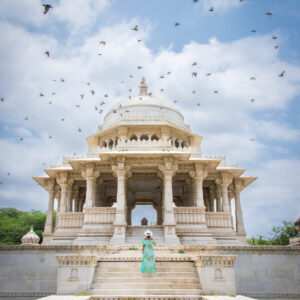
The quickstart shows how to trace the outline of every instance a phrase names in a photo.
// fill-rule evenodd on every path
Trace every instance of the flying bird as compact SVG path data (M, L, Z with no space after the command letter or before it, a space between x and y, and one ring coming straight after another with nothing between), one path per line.
M279 37L276 36L272 36L272 39L275 40Z
M105 94L104 97L108 97L108 94Z
M134 29L133 27L132 30L136 31L140 30L138 29L138 25L135 25Z
M61 121L65 121L64 117L63 119L62 117Z
M44 95L41 91L40 96L40 97L44 97Z
M49 51L45 51L45 53L43 54L47 55L48 59L50 56L50 52Z
M275 45L274 48L274 49L278 49L279 47L279 45Z
M74 105L78 108L81 106L79 105Z
M197 72L193 72L192 75L192 77L197 77Z
M52 95L55 95L56 93L57 92L52 92Z
M161 75L160 78L163 79L164 77L164 75Z
M64 82L65 81L62 77L61 80L61 82Z
M85 83L89 86L90 86L90 82Z
M50 8L54 8L49 4L42 4L44 7L44 14L47 14Z
M164 90L165 89L160 89L160 92L163 92Z
M82 131L80 127L78 128L78 132L81 132Z
M250 80L256 80L256 78L255 77L251 77Z
M3 97L1 97L1 102L4 102L5 100L5 98Z
M254 103L255 99L251 98L253 99L249 100L253 103Z
M93 90L90 91L92 95L95 95L95 91Z
M173 25L176 27L180 25L181 24L177 22Z
M250 31L253 33L255 33L257 31L254 29Z
M21 137L20 140L21 141L25 140Z
M84 94L82 94L80 96L82 100L84 98Z
M207 73L206 76L210 76L211 74L212 73Z
M268 12L266 13L264 14L270 16L274 15L270 12Z
M138 70L142 69L144 67L141 66L136 67L138 68Z
M24 120L28 120L28 119L27 115L24 119Z
M140 42L143 40L139 39L136 41Z
M200 106L200 102L196 104L198 105L196 106Z
M104 105L105 103L103 100L100 104L100 106Z
M213 12L214 11L214 7L213 6L208 10L211 12Z
M218 90L215 90L214 93L218 93Z
M198 65L197 64L197 62L195 62L191 65L194 66Z
M167 71L167 75L170 75L171 74L170 70L168 73Z
M104 41L100 41L100 45L106 45L106 42Z
M194 94L197 92L194 90L191 92Z
M179 100L176 100L172 101L176 104L178 101Z
M282 77L283 77L285 73L285 70L284 70L277 76Z
M52 136L50 135L47 137L50 139L52 139Z

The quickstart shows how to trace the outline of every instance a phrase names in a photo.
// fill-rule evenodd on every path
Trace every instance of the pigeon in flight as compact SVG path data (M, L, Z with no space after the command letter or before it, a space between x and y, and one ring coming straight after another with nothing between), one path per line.
M61 82L64 82L65 81L62 77L61 80Z
M137 70L140 70L144 67L141 66L136 67L139 69Z
M104 97L108 97L108 94L105 94Z
M165 89L160 89L160 92L163 92L164 90Z
M78 128L78 132L81 132L82 131L80 127Z
M100 45L106 45L106 42L104 41L100 41Z
M178 101L179 100L176 100L172 101L176 104Z
M270 12L266 12L265 15L271 16L274 15Z
M24 120L28 120L28 119L27 115L24 119Z
M134 29L133 27L132 30L136 31L140 30L138 29L138 25L135 25Z
M210 76L211 74L212 73L207 73L206 76Z
M272 36L272 39L275 40L279 37L276 36Z
M3 97L1 97L1 102L4 102L5 100L5 98Z
M49 51L45 51L45 53L43 54L47 55L48 59L50 56L50 52Z
M44 95L41 91L40 96L40 97L44 97Z
M177 22L173 25L176 27L180 25L181 24Z
M197 64L197 62L195 62L191 65L194 66L198 65Z
M274 48L274 49L278 49L279 47L279 45L275 45Z
M80 96L82 100L84 98L84 94L82 94Z
M163 79L164 77L164 75L161 75L160 78Z
M250 80L256 80L256 78L255 77L251 77Z
M284 77L285 71L284 69L278 76L280 77Z
M253 33L255 33L257 31L254 29L250 31Z
M194 90L191 92L194 94L197 92Z
M214 93L218 93L218 90L215 90Z
M95 91L93 90L90 91L92 95L95 95Z
M47 14L50 9L50 8L54 8L49 4L43 4L44 8L44 14Z
M249 100L253 103L254 103L255 99L251 98L253 99Z
M198 105L196 106L200 106L200 102L196 104Z
M213 12L214 11L214 7L213 6L208 10L211 12Z
M197 77L197 72L193 72L192 75L192 77Z

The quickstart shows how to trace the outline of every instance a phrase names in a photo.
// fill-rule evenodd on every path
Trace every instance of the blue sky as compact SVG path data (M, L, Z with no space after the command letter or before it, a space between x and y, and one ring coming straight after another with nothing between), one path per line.
M128 98L130 88L135 95L141 77L145 76L154 95L162 99L177 100L179 108L195 133L203 136L202 149L203 155L225 155L228 162L247 169L247 175L259 176L257 180L241 194L246 229L249 236L261 234L267 235L273 225L278 225L284 220L295 220L300 213L299 189L300 183L300 127L300 55L299 51L300 1L294 0L200 0L196 3L191 0L111 0L48 0L53 7L45 16L41 4L47 1L29 0L0 0L0 96L5 98L0 104L0 206L43 210L47 209L47 195L30 177L42 174L44 168L61 161L62 157L75 154L83 156L87 149L85 137L96 132L106 111L112 103ZM103 108L103 113L99 114L100 103L105 93L110 94ZM140 27L138 32L131 30L136 24ZM51 51L49 58L43 53L47 50ZM98 44L102 40L107 41L105 46ZM95 97L90 94L91 88L95 90ZM197 78L191 76L191 72L197 72ZM277 76L285 69L284 77ZM265 12L271 12L273 16L266 16ZM80 99L80 94L85 94L84 100ZM143 66L142 70L136 69L139 65ZM180 22L176 28L174 22ZM213 6L214 12L208 11Z

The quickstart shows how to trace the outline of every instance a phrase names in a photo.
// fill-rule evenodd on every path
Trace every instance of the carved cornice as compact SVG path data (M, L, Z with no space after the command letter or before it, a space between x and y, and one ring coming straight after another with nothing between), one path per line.
M200 255L202 256L198 256L195 258L195 262L196 266L204 267L212 267L210 266L216 267L218 266L223 267L233 267L234 265L234 263L237 258L237 256L235 255Z
M81 266L88 267L88 266L92 267L97 265L98 257L94 256L90 256L72 255L68 256L62 255L57 255L56 258L59 264L59 266Z

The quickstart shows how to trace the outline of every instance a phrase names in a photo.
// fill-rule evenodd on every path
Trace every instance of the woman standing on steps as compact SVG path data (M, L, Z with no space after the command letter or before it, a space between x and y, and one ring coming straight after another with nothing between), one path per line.
M152 232L149 230L148 230L144 232L145 236L145 237L143 241L142 242L143 247L142 250L142 259L141 272L144 273L156 273L155 264L155 259L153 245L156 245L156 241L153 240L151 236L152 236Z

